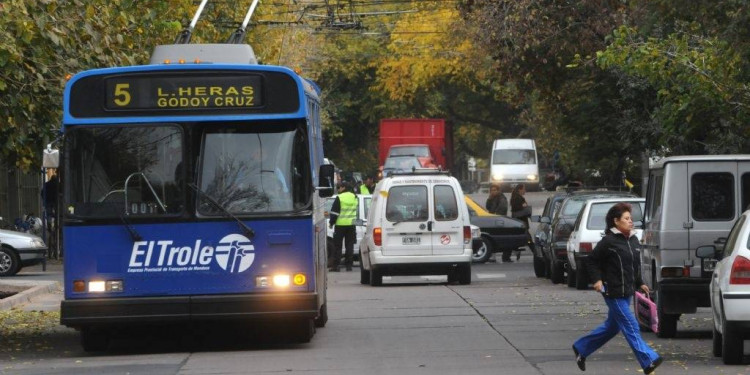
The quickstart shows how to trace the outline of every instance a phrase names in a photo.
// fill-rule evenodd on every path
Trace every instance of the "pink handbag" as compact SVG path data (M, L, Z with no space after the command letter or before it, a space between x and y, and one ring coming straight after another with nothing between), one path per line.
M640 325L644 327L649 328L656 334L658 331L658 321L657 306L651 299L651 298L644 293L636 291L635 294L635 303L634 308L636 317Z

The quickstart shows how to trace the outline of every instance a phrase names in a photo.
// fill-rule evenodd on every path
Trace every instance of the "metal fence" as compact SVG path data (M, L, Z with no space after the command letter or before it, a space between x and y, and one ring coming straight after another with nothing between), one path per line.
M16 218L20 218L27 214L32 214L40 218L42 214L41 190L42 188L42 175L40 171L23 172L14 166L9 164L4 160L0 160L0 216L8 223L12 224Z

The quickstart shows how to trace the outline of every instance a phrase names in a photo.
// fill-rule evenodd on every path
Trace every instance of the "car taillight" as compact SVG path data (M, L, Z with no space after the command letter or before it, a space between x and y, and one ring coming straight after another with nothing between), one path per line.
M581 242L579 245L579 252L591 252L593 248L592 245L592 243L585 242Z
M750 260L742 256L737 256L733 262L731 270L729 284L750 284Z
M373 229L373 240L375 245L378 246L382 246L382 229L379 227L377 227Z
M463 229L463 240L464 244L470 244L472 240L471 229L471 227L469 226L464 226Z

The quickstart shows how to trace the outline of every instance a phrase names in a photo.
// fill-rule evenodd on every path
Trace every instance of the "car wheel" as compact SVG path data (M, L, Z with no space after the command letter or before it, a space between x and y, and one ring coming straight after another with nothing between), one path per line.
M716 328L715 324L712 323L712 352L715 357L721 357L722 355L722 343L723 339L722 335Z
M657 289L656 296L657 301L658 327L657 337L664 338L674 338L676 334L677 328L677 321L679 318L679 314L667 314L663 312L664 310L663 305L665 298L662 293L660 289Z
M315 322L315 327L321 328L325 326L327 322L328 318L327 309L327 303L323 303L321 307L319 312L319 316L315 319L314 324Z
M588 276L587 271L581 260L576 260L576 289L580 290L584 290L588 289Z
M571 266L568 269L566 281L567 281L567 286L571 288L577 287L576 286L576 282L577 278L578 270L573 270Z
M471 284L471 266L470 264L466 264L464 265L460 265L457 271L458 271L458 280L459 284L466 285Z
M381 271L373 267L370 271L370 285L373 286L381 286L382 284L382 275Z
M9 248L5 247L0 247L0 276L11 276L16 274L20 269L20 260L18 256L14 251Z
M546 265L543 258L541 258L534 256L533 260L534 264L534 268L535 276L539 278L542 278L546 276Z
M81 344L85 352L94 352L103 351L107 349L109 345L109 333L103 330L90 328L83 328L81 331Z
M493 249L491 241L487 237L483 236L481 238L480 245L476 246L473 250L472 255L472 262L477 263L486 263L489 259L493 253Z
M553 284L559 284L564 282L564 265L559 261L552 258L550 267L551 269L551 280Z
M364 285L368 284L370 281L370 271L364 269L364 267L361 261L360 262L360 282L363 286Z

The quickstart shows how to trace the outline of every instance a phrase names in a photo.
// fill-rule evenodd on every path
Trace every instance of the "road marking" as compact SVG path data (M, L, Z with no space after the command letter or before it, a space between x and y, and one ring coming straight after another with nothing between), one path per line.
M489 279L502 278L506 278L506 274L502 273L496 273L494 274L478 274L475 276L479 279Z

